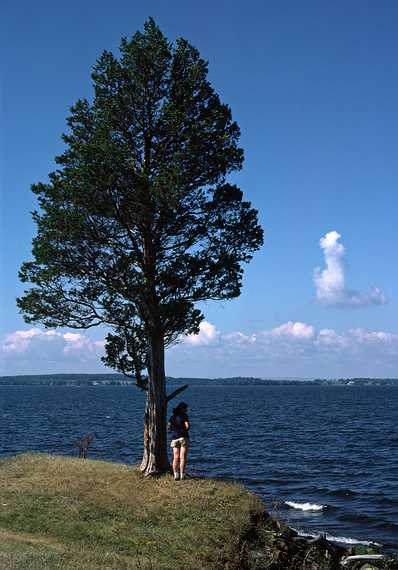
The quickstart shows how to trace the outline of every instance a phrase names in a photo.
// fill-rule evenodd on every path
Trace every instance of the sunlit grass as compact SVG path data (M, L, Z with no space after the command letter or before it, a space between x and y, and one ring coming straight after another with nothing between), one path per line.
M40 454L26 454L0 461L0 569L61 569L86 570L106 568L131 569L187 569L236 568L242 538L249 528L252 514L263 509L261 501L238 485L219 481L194 479L176 482L169 476L149 480L132 467L100 461L85 460Z

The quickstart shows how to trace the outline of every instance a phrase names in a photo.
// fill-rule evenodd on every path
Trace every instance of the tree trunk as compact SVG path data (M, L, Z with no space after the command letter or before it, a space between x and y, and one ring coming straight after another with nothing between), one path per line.
M144 422L144 442L143 458L140 467L141 471L145 472L148 464L149 458L149 440L150 442L149 433L149 424L148 401L148 394L147 396L145 409ZM183 385L172 392L171 394L167 395L166 400L167 403L178 395L188 387L188 385ZM150 367L148 367L148 371L150 375Z
M142 461L140 466L140 470L144 473L148 465L149 457L149 427L148 396L148 392L146 398L144 421L144 427L143 456Z
M145 413L144 430L144 454L141 469L146 476L153 476L168 472L170 468L167 451L167 435L166 431L167 415L167 402L164 359L164 339L160 334L151 338L150 363L150 372L148 381L147 400Z

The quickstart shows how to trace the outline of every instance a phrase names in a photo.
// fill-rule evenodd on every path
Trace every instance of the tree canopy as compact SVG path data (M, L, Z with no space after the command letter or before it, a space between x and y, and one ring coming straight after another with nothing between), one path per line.
M238 146L240 132L228 106L222 102L207 78L208 66L196 48L180 38L172 46L151 18L142 31L121 40L119 58L105 50L93 68L92 77L94 92L93 100L79 99L71 109L63 154L56 157L57 169L49 174L49 182L32 185L41 209L33 214L38 233L33 242L33 259L23 264L20 273L21 281L33 284L17 302L27 322L41 322L47 327L89 328L101 324L109 325L113 331L107 338L105 363L127 374L136 375L138 385L145 388L140 372L148 367L148 403L156 401L153 422L164 422L165 395L164 384L164 348L177 341L180 336L198 332L203 315L196 303L200 301L232 299L240 294L244 264L262 244L263 236L255 211L236 185L228 183L227 175L242 168L244 151ZM150 471L160 470L152 464Z

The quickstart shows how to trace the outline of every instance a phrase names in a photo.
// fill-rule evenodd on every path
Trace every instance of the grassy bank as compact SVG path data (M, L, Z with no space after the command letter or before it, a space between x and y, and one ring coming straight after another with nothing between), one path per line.
M40 454L26 454L0 461L0 569L61 569L86 570L106 568L129 569L187 569L238 568L243 536L249 532L252 518L263 509L261 501L238 485L210 480L190 480L175 482L168 476L156 480L146 479L137 471L124 465Z
M190 479L176 483L170 475L157 479L147 479L137 470L125 465L41 454L24 454L0 461L0 570L95 570L108 569L129 570L335 570L340 567L341 557L350 553L323 539L309 542L298 536L296 532L270 517L260 499L237 484L208 479ZM361 561L350 563L349 570L368 568L398 568L398 560L365 567Z

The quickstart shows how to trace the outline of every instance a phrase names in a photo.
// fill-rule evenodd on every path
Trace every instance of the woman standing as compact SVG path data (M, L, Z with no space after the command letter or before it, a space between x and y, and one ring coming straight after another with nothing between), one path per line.
M186 470L187 457L189 445L189 432L190 426L189 419L187 415L188 405L184 402L180 402L177 407L173 409L173 414L170 418L169 423L169 428L172 433L172 437L171 446L173 450L173 471L175 480L184 479Z

